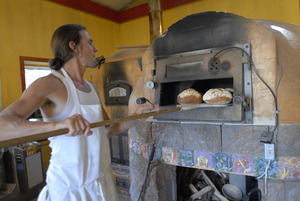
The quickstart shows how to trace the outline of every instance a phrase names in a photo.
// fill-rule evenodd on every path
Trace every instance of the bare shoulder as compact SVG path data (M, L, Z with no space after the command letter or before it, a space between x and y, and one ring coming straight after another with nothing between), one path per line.
M30 85L29 89L33 88L34 90L41 91L39 92L45 95L49 95L48 94L58 90L61 88L65 87L64 86L61 80L53 75L51 74L47 75L49 76L42 77L38 79Z
M51 74L50 75L43 77L34 82L32 86L35 89L39 88L37 89L39 90L35 90L37 96L45 97L47 100L47 102L52 102L56 104L59 104L60 101L65 102L67 99L67 91L65 86L62 81L58 78Z
M58 105L64 105L67 99L67 92L66 88L63 83L60 79L51 74L50 75L43 77L42 77L38 79L30 85L28 89L23 93L22 98L23 99L32 99L39 100L43 103L40 106L51 103L51 104Z
M28 92L25 99L32 97L37 100L39 100L42 102L37 103L38 105L45 117L51 117L59 113L63 108L67 101L68 96L66 88L62 81L58 78L51 74L50 75L40 78L33 83L32 86L29 87Z
M20 98L15 102L10 105L1 112L2 115L13 115L23 119L26 118L40 107L48 103L53 103L53 105L62 104L66 101L67 96L63 84L59 79L52 75L48 75L48 76L40 78L34 82L25 90Z

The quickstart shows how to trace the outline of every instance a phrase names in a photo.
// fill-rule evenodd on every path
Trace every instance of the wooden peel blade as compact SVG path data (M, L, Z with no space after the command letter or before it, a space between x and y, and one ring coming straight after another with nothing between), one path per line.
M36 134L35 134L28 136L17 138L6 140L0 142L0 148L5 147L12 146L28 142L36 141L41 140L60 135L68 133L68 129L59 129L61 130L57 130ZM99 127L118 123L131 120L140 119L161 114L173 112L182 110L183 107L173 107L175 108L166 109L158 111L141 114L129 116L127 116L115 119L102 121L93 123L89 124L91 128Z

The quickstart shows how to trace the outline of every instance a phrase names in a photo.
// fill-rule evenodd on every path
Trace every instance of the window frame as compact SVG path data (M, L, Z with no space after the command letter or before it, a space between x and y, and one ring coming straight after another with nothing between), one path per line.
M49 60L51 59L46 58L30 57L25 56L21 56L19 57L20 63L20 70L21 76L22 92L26 89L25 71L25 61L41 62L45 62L49 63Z

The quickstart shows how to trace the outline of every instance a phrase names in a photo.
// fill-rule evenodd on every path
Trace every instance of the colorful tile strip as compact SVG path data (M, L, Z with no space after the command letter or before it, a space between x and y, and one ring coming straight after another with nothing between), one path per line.
M203 169L220 171L224 172L244 175L258 177L264 174L268 165L270 166L267 173L268 178L276 179L289 180L295 180L300 179L300 157L280 157L275 160L269 162L269 161L262 157L235 155L237 154L218 153L206 152L202 151L185 149L179 149L172 147L160 147L156 146L155 149L154 160L159 160L166 164L198 168ZM151 145L146 144L137 142L130 138L129 147L136 153L142 156L146 159L149 159L149 155L151 152Z
M300 157L289 157L291 158L284 157L280 157L278 161L278 177L281 179L299 179L300 177Z

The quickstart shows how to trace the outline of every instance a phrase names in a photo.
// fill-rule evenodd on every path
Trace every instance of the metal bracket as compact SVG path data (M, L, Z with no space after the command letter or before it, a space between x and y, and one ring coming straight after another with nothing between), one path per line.
M214 57L210 59L208 66L208 71L213 74L217 74L220 70L221 66L221 62L220 61L217 57Z
M247 54L247 57L244 52L243 62L243 66L244 82L244 93L247 104L247 107L245 113L245 123L250 124L254 123L253 122L252 105L252 75L251 68L250 59L248 56L251 56L251 47L250 43L248 43L243 45L243 49Z
M261 136L260 142L267 143L271 143L273 138L273 132L265 131L267 132L263 132Z

